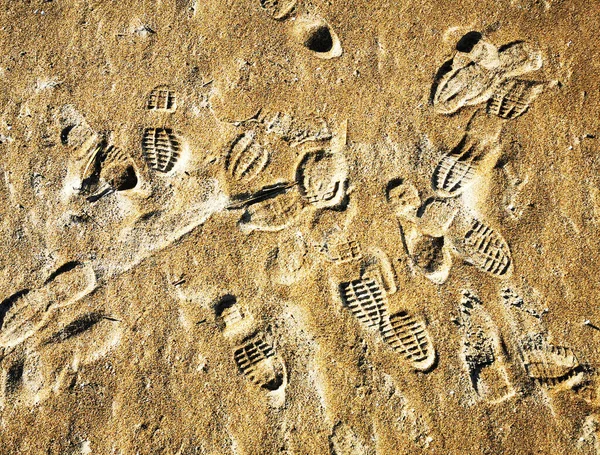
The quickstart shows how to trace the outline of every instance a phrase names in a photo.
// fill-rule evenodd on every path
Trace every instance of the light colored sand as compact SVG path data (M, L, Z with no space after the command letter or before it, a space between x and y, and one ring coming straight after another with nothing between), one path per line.
M282 454L351 455L392 454L600 454L597 365L600 330L598 260L600 211L598 49L600 7L593 2L559 0L350 2L169 0L108 2L56 0L6 3L0 7L0 221L0 454Z

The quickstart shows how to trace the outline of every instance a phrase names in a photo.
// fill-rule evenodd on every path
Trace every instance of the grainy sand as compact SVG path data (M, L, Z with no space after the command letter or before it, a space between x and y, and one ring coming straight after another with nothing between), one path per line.
M600 172L599 3L581 0L339 1L268 0L4 1L0 6L0 303L0 454L331 455L466 454L600 454L600 417L597 373L600 336L599 277Z

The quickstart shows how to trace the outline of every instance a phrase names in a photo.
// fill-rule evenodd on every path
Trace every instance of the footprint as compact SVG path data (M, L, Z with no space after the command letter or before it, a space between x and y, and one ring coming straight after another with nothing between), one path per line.
M486 134L476 129L475 125L485 120L478 110L473 116L467 126L465 135L458 144L448 153L444 155L434 170L432 177L432 187L438 196L446 198L454 197L463 193L473 181L477 175L481 175L490 171L496 164L500 151L497 141L500 132L500 128L491 134Z
M33 349L40 350L40 355L50 356L58 350L66 352L69 357L68 365L73 372L77 372L78 365L86 365L103 357L120 342L123 330L121 321L102 311L91 311L66 318L60 314L36 338L37 343Z
M12 339L17 339L12 343L19 344L21 338L25 339L30 332L33 332L43 317L43 313L40 308L36 308L36 301L44 298L35 298L41 293L28 289L24 289L17 292L5 299L0 304L0 346L4 347L11 346Z
M542 308L541 305L531 301L525 301L514 289L508 287L501 289L500 296L504 304L509 310L513 309L517 309L521 312L529 315L537 320L537 323L541 322L543 316L548 312L548 308Z
M375 451L361 440L354 430L346 424L340 421L333 427L330 437L329 435L330 449L330 455L374 455Z
M181 156L182 150L182 141L179 135L169 128L146 128L143 133L142 142L142 152L149 166L154 170L163 173L167 173L174 169Z
M223 325L222 332L223 336L227 338L244 337L251 331L254 323L254 320L251 314L247 313L237 301L236 297L231 295L224 295L215 306L215 314L217 319L221 321Z
M131 156L113 145L108 145L105 139L99 135L93 133L80 147L78 153L78 174L77 178L78 184L76 189L78 194L85 195L90 202L94 202L107 195L117 192L121 192L134 189L138 184L138 173L134 162Z
M543 91L545 84L539 82L526 80L514 79L501 84L489 100L487 108L488 113L493 114L505 119L514 119L525 113L529 108L531 104Z
M452 64L452 69L439 83L433 101L435 113L450 115L454 113L466 106L473 106L487 101L492 94L497 84L495 73L489 71L473 62L464 66L457 61Z
M443 197L453 197L461 194L474 177L480 160L482 155L481 150L478 150L477 144L466 144L466 136L456 147L442 158L434 170L432 178L432 185L437 194Z
M477 219L466 213L461 213L451 226L448 235L451 240L453 246L459 253L466 262L471 264L483 271L498 277L502 277L508 274L512 261L509 247L502 235Z
M447 225L443 228L444 238L448 241L454 252L465 261L486 272L498 277L502 277L508 273L512 261L509 247L505 239L497 232L473 216L464 209L454 210L448 201L443 201L439 204L429 204L424 207L424 212L419 219L427 221L434 219L447 219L447 213L454 213ZM430 211L435 213L426 213Z
M404 355L406 358L416 370L424 372L428 371L434 366L436 359L436 353L430 336L424 321L418 319L404 311L401 311L390 316L381 325L381 333L384 341L396 351Z
M87 198L89 202L94 202L105 196L115 192L120 192L134 189L138 184L138 179L136 169L133 160L130 156L114 146L110 145L99 151L95 158L94 169L91 175L83 180L82 192L87 194L91 193Z
M373 279L359 279L348 282L340 283L339 290L342 302L353 314L359 321L367 327L380 327L384 320L388 319L388 306L387 293L381 284L377 281Z
M235 348L234 354L234 358L239 370L255 384L270 391L275 391L282 387L286 380L286 375L285 366L282 360L276 356L272 346L266 342L261 334L255 334L245 340Z
M45 280L43 290L47 295L47 300L57 308L62 308L69 305L74 302L79 300L93 291L97 287L96 275L92 267L88 264L75 261L71 261L64 264L57 269Z
M270 252L267 261L266 268L270 273L276 283L282 284L288 286L298 282L308 274L310 268L309 247L303 236L299 231L286 237L280 241L275 249Z
M390 316L389 311L389 296L393 295L397 290L394 273L390 262L384 252L377 248L369 248L369 252L361 262L360 267L360 278L339 284L338 289L341 301L365 328L377 328L381 335L384 342L390 346L393 350L402 354L411 364L414 369L420 371L429 371L435 363L436 354L432 341L426 328L425 322L411 315L406 311L401 311Z
M93 270L89 267L76 262L71 262L62 266L53 273L40 288L31 290L27 289L18 292L3 301L0 305L1 322L0 329L0 347L9 348L20 344L43 328L49 319L56 310L70 305L93 291L96 286L96 278Z
M120 341L121 331L118 321L100 312L93 312L68 319L62 314L55 312L52 320L48 320L26 342L5 351L5 356L1 361L2 366L1 399L4 406L8 404L30 406L41 402L54 393L59 393L75 380L79 367L95 361L102 357Z
M295 147L305 143L314 142L324 142L332 139L333 135L326 119L316 116L298 116L280 112L273 114L266 113L262 121L268 134L273 134L290 144L290 146Z
M471 32L462 38L457 45L457 52L451 61L441 68L432 88L434 109L437 113L449 115L459 111L462 107L472 106L486 102L496 93L501 93L500 86L509 79L540 69L542 65L541 53L533 50L525 42L515 42L498 48L482 39L481 34Z
M229 147L225 162L225 166L230 175L238 181L249 182L255 178L267 165L269 161L270 155L267 149L257 142L255 131L247 131L236 138Z
M561 390L572 389L581 397L589 403L594 401L595 389L595 373L587 363L581 361L572 348L553 344L547 341L547 335L548 331L543 321L543 316L549 311L538 303L541 298L534 289L530 289L525 299L511 288L503 288L500 293L501 300L508 310L513 330L520 338L523 333L528 334L518 342L520 356L527 376L536 383L552 390L557 389Z
M277 355L273 347L265 338L261 331L256 328L253 317L243 309L237 301L236 296L226 295L215 305L215 317L222 322L224 326L222 333L225 338L229 340L233 348L233 358L240 372L253 383L269 391L273 404L279 406L283 404L285 397L285 389L287 385L287 373L285 364L279 355Z
M344 234L342 229L328 235L326 239L325 244L321 247L321 251L329 261L338 264L356 261L360 261L363 256L361 245L355 236Z
M414 185L404 179L398 178L400 179L394 179L388 183L386 190L386 195L387 201L397 218L411 218L416 217L417 210L421 205L421 199L418 191Z
M504 348L497 329L488 313L484 308L482 303L477 296L470 291L464 289L460 307L459 316L457 320L463 334L461 357L466 366L473 389L479 398L491 403L499 403L514 396L515 392L513 387L509 380L504 364Z
M173 113L177 108L177 97L175 92L166 85L160 85L153 89L148 96L146 105L146 109L150 111Z
M441 284L447 279L452 263L451 251L466 262L494 276L503 277L509 273L512 261L509 245L500 234L472 215L454 199L428 199L415 211L414 206L419 200L415 198L411 209L398 212L393 198L388 195L388 201L396 212L400 223L402 239L408 255L418 270L434 283Z
M239 222L240 228L250 232L254 230L272 232L282 230L292 225L300 216L303 210L306 206L295 185L285 184L280 184L265 188L257 193L246 198L244 202L233 204L230 209L244 208L244 211Z
M448 279L452 264L452 258L451 249L443 236L433 236L425 234L414 224L406 221L402 226L403 237L407 253L416 269L432 282L436 284L442 284Z
M342 206L346 203L347 196L346 192L348 183L347 178L348 169L343 154L324 149L317 149L308 152L304 155L297 167L296 174L296 180L298 184L300 194L312 206L316 208L334 208Z
M57 121L61 130L60 135L60 142L64 145L75 149L82 146L90 136L95 134L91 127L85 119L84 115L77 111L73 105L63 105L59 111Z
M444 237L445 232L455 215L455 211L446 203L441 210L425 210L431 201L423 206L417 189L409 182L403 179L394 179L387 186L386 193L387 201L398 220L402 242L405 250L415 268L433 283L442 284L447 280L452 264L451 249L448 242ZM434 212L440 213L429 216Z
M539 70L543 65L543 60L540 51L533 49L530 45L523 41L515 41L510 43L500 46L498 50L498 56L499 62L498 66L504 73L506 79L520 76L527 73Z
M563 386L569 388L573 388L583 382L586 368L581 364L571 348L549 344L540 336L531 336L521 341L521 355L525 369L529 377L540 384L550 387Z

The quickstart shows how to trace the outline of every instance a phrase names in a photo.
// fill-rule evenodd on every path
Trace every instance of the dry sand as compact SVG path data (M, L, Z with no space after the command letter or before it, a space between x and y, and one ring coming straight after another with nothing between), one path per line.
M595 0L320 1L286 0L122 0L3 0L0 5L0 222L0 454L331 455L422 454L600 454L599 345L600 114L599 64L600 4Z

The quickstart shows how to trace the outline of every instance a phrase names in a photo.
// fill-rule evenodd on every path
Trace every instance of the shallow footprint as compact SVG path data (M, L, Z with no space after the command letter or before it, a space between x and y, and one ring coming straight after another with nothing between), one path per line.
M280 284L289 286L305 278L310 271L311 263L309 252L309 246L300 232L295 232L284 236L278 243L277 247L269 252L266 265L266 269L269 273L273 281Z
M491 403L499 403L514 396L515 392L513 387L509 380L504 363L503 346L496 327L478 297L470 291L464 290L460 306L458 323L463 333L461 356L468 372L473 389L479 398Z
M174 113L177 109L177 94L167 85L161 85L154 88L149 94L146 101L146 110L153 111L159 113Z
M320 246L320 252L325 256L328 261L338 265L355 261L361 261L363 254L360 242L352 234L346 234L342 229L336 229L336 230L327 234L324 244Z
M486 125L484 130L481 124L492 118L478 111L472 117L467 126L465 134L459 143L449 152L442 157L433 172L431 181L433 189L439 197L449 198L457 196L463 193L478 175L482 175L491 171L496 164L500 151L497 141L500 133L500 126L497 122L489 122L493 124L491 133L485 133L491 128Z
M398 220L400 235L406 253L417 270L434 283L441 284L447 280L452 264L452 258L449 244L444 237L445 231L454 218L456 211L450 204L433 200L422 205L418 191L411 183L402 179L394 179L387 186L387 200ZM425 210L430 206L435 206L436 210Z
M301 195L310 205L316 208L330 208L343 207L346 202L347 195L346 191L348 183L348 173L347 164L342 153L336 152L326 149L320 148L307 152L302 158L296 169L296 181Z
M285 398L285 391L287 384L287 371L284 361L275 351L273 347L266 339L264 335L255 325L253 316L246 312L237 301L236 296L226 295L215 305L215 313L217 320L221 322L223 336L231 342L233 350L233 358L240 372L253 383L268 391L272 406L278 407L284 404Z
M546 84L540 82L517 79L513 79L506 82L499 86L490 99L487 108L488 113L491 113L505 119L514 119L524 114L533 102L542 92Z
M264 188L255 194L246 197L244 201L239 204L234 204L230 209L244 208L244 211L238 223L242 230L250 232L254 230L272 232L282 230L292 225L295 221L299 219L306 205L305 201L300 195L296 186L289 184L280 184Z
M521 355L525 369L529 377L540 384L550 387L560 387L572 388L582 382L585 374L585 367L581 364L571 348L549 344L540 336L533 336L521 341Z
M47 322L56 309L68 306L92 292L96 286L96 275L89 265L81 264L77 262L69 262L60 267L50 275L42 287L33 290L25 289L14 294L0 303L0 311L2 315L0 322L0 347L11 347L21 343L39 331Z
M443 236L432 236L424 233L414 224L406 221L402 226L407 252L414 266L429 280L436 284L443 284L448 278L452 264L452 257L450 248L447 242Z

